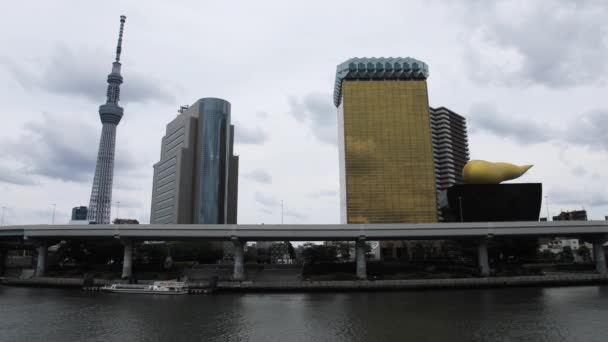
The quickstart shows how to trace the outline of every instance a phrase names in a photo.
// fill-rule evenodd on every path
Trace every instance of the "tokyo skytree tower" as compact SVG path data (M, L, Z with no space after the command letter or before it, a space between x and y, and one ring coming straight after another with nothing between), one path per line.
M112 71L108 76L107 100L105 104L99 107L99 113L102 124L102 132L99 147L94 178L88 210L87 221L100 224L110 224L110 219L113 179L116 129L123 115L123 108L118 105L120 97L120 86L122 82L120 57L124 24L126 19L126 16L120 16L120 27L115 61L113 62Z

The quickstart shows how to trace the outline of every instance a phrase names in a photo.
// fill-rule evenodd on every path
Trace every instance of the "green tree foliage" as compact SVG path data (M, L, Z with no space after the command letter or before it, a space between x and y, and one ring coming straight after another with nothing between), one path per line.
M560 260L564 262L572 262L574 261L574 257L572 249L570 246L566 246L562 248L562 252L559 253L560 257Z
M290 258L294 260L296 259L296 253L294 248L290 241L286 241L288 252Z
M333 246L315 245L308 243L310 244L305 244L302 253L302 257L305 263L313 264L320 263L331 263L337 261L337 247Z
M174 261L196 261L203 264L216 263L223 257L223 250L221 242L197 241L190 241L186 242L176 242L170 243L170 252Z
M75 264L83 271L87 271L91 269L96 265L100 265L113 264L120 265L122 262L124 247L119 243L114 243L110 244L88 240L89 241L79 240L71 240L71 241L61 243L57 251L57 255L60 266L64 265Z
M588 261L591 259L590 254L591 256L591 252L590 250L586 245L582 244L580 244L578 249L577 250L577 255L579 255L584 261Z

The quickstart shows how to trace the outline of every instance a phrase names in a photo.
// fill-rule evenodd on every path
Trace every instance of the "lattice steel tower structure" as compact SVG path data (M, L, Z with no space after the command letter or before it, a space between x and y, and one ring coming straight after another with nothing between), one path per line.
M98 224L110 224L110 217L113 179L116 129L123 115L123 108L118 105L120 97L120 86L123 81L121 74L121 66L120 59L123 30L126 16L120 16L120 27L115 61L113 62L112 71L108 76L107 100L105 104L99 107L99 113L102 124L102 129L93 184L88 211L87 220Z

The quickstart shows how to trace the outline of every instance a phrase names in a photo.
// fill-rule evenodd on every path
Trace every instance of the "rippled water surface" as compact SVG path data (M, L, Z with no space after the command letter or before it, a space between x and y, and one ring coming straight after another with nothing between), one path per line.
M0 341L265 341L533 341L608 341L608 286L591 286L587 287L492 289L484 290L456 290L409 292L276 294L229 294L186 296L163 296L111 294L73 290L0 287Z

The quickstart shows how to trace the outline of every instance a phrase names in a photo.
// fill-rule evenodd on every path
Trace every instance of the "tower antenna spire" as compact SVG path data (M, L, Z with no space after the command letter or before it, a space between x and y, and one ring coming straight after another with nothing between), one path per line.
M120 17L120 28L119 33L118 42L116 50L116 56L115 60L116 62L120 62L120 58L122 47L122 38L123 34L124 24L126 20L126 16L122 15Z
M124 82L120 72L121 68L120 58L124 25L127 16L122 15L120 18L120 27L115 61L112 64L112 70L107 79L108 86L106 94L107 98L106 103L99 107L99 113L102 124L102 129L93 184L91 194L87 216L87 221L99 224L110 224L110 218L114 165L114 160L116 137L116 130L124 112L123 108L119 106L120 94L120 85Z

